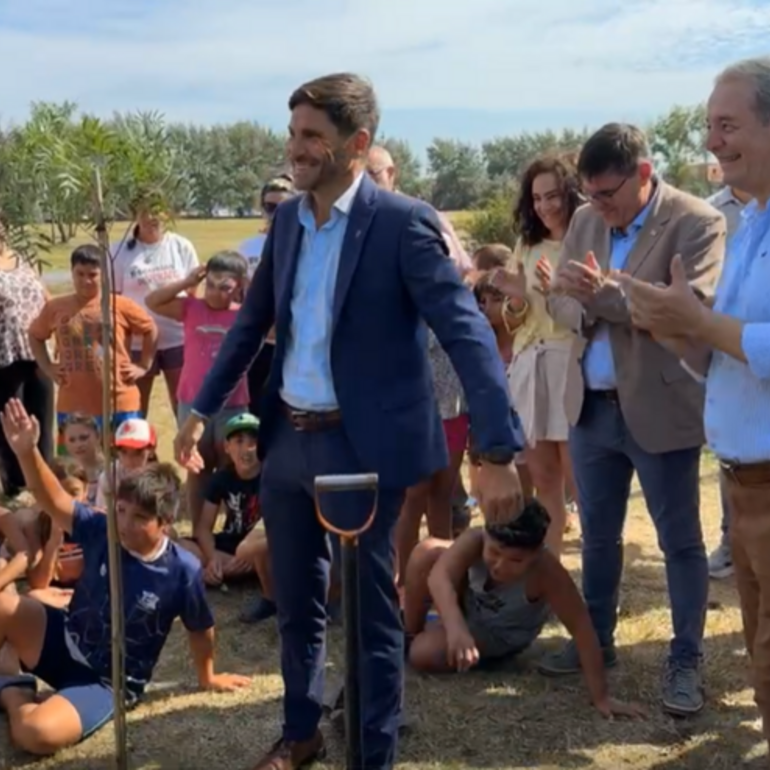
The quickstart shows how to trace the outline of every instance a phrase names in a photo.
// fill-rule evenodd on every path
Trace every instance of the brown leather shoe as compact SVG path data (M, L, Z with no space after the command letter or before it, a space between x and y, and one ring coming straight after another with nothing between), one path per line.
M292 742L280 739L252 770L298 770L309 767L315 762L324 759L326 754L323 736L319 730L311 739L301 742Z

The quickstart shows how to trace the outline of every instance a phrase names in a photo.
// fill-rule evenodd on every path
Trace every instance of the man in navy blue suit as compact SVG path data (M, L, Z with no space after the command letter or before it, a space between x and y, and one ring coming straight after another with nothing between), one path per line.
M380 190L365 173L367 154L378 126L379 112L374 91L366 79L339 73L308 82L291 94L288 152L297 189L304 193L278 207L260 262L239 315L175 443L178 460L192 469L201 466L196 447L206 421L217 413L258 352L269 329L276 324L276 350L263 401L260 452L263 459L261 502L271 552L285 689L283 736L258 763L254 770L291 770L308 765L325 753L319 726L322 708L327 592L330 560L326 538L314 510L314 478L320 475L377 472L381 484L375 524L360 538L360 583L364 658L361 675L366 770L393 768L401 704L403 642L394 577L394 529L406 488L448 464L448 457L426 354L426 321L447 351L463 385L470 407L473 458L478 467L477 495L487 517L512 517L521 509L521 491L512 460L521 447L516 417L509 405L505 375L491 329L449 259L437 217L429 206L408 197ZM324 508L329 518L342 527L364 520L372 497L356 492L336 495Z

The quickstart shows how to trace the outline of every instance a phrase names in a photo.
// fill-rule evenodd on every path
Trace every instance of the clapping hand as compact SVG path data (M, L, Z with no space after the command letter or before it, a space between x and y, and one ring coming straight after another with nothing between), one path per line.
M36 449L40 438L40 426L36 418L28 414L20 400L13 398L8 401L0 417L0 421L8 444L17 456L29 454Z
M570 260L558 270L555 279L551 284L551 291L558 293L563 293L575 299L584 305L588 304L605 283L605 277L593 252L588 252L583 263Z
M683 262L679 254L672 259L671 268L671 280L669 286L646 283L625 275L620 280L634 326L649 332L656 338L662 340L670 338L697 338L704 318L709 311L707 305L703 303L689 284Z
M508 298L514 300L525 300L527 291L527 280L524 266L522 262L518 262L514 269L498 268L493 271L490 276L490 284L497 289Z

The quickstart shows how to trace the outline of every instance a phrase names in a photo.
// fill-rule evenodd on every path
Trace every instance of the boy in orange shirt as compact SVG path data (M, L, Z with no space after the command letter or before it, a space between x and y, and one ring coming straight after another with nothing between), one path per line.
M76 248L70 257L74 293L50 298L30 328L30 342L38 365L58 385L57 406L57 422L61 428L70 414L77 413L94 417L101 427L103 369L101 290L101 253L98 246L87 244ZM117 295L113 297L112 320L114 324L112 353L117 375L115 384L116 400L113 429L127 419L140 416L140 394L136 383L152 364L157 340L157 330L153 320L145 310L128 298ZM139 364L133 364L130 357L131 339L135 336L142 338L142 355ZM46 343L52 337L56 340L57 360L51 361Z

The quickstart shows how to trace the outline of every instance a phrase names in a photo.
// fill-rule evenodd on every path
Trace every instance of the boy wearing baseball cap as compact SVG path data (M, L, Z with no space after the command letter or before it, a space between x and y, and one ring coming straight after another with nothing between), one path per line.
M152 463L157 462L156 450L157 444L157 434L152 425L144 419L138 418L131 418L122 422L115 433L114 444L116 449L117 457L113 464L115 480L117 485L126 477L141 470ZM96 501L96 508L104 508L110 480L106 471L100 475L97 488Z
M272 599L267 541L263 533L254 529L261 517L259 500L260 484L260 464L257 456L259 419L249 412L232 417L226 424L224 430L224 450L228 460L227 465L213 475L207 489L201 516L194 529L193 538L184 542L185 547L200 557L204 570L204 578L208 586L221 586L229 580L257 573L262 589L262 596L255 606L248 609L240 618L245 622L259 622L275 614L275 606ZM225 514L224 526L220 532L214 533L217 518L221 511Z

